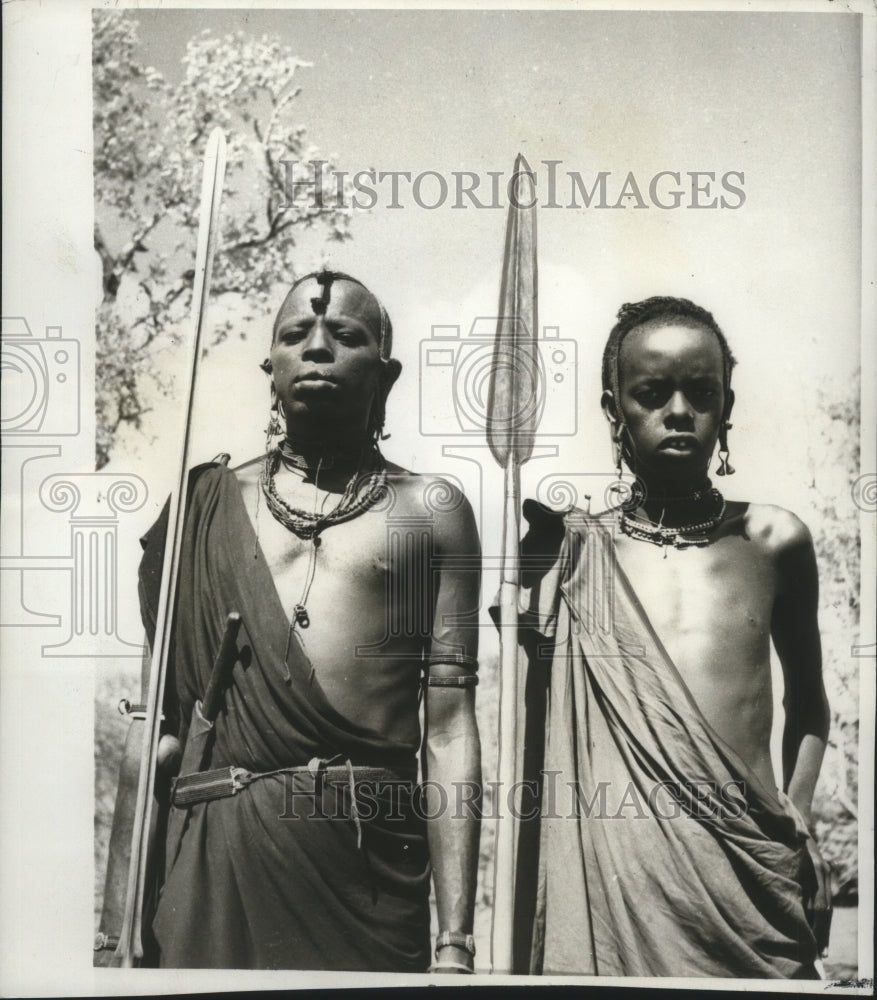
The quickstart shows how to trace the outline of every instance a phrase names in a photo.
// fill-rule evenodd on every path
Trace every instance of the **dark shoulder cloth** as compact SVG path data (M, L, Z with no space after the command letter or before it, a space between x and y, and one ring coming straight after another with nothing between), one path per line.
M221 967L422 971L428 963L429 907L429 867L423 822L404 808L397 808L394 822L363 819L376 809L352 819L348 780L315 793L301 774L293 778L274 772L320 760L374 767L403 775L416 773L412 749L337 713L326 697L281 602L233 472L214 465L199 471L191 487L181 552L167 686L176 694L182 740L195 703L205 691L229 611L242 615L235 661L214 728L208 769L238 767L264 776L235 795L194 804L165 883L154 924L163 966L176 967ZM148 613L158 577L150 548L162 549L159 526L147 540L141 583Z
M141 616L150 647L154 645L155 631L161 579L169 517L170 498L165 503L158 518L140 540L143 553L139 567L138 578L141 612ZM188 495L191 496L194 485L206 470L220 467L217 462L199 464L189 471L188 486Z

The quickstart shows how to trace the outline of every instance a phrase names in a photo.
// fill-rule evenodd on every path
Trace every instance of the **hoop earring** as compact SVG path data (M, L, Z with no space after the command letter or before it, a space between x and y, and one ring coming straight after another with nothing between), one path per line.
M719 476L729 476L735 474L735 469L730 465L729 458L730 453L728 445L727 434L733 425L725 420L721 426L719 433L719 450L718 454L720 463L716 473Z

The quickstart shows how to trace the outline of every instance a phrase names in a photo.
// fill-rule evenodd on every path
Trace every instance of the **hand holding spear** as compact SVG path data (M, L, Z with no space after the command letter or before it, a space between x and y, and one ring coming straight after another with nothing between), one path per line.
M501 795L495 853L494 900L491 945L493 972L513 972L513 930L517 823L509 799L517 781L519 660L518 635L520 500L520 466L531 457L541 403L538 391L536 220L534 176L522 154L517 155L508 215L500 299L488 403L487 439L492 454L504 472L504 506L500 592L500 680L498 788Z

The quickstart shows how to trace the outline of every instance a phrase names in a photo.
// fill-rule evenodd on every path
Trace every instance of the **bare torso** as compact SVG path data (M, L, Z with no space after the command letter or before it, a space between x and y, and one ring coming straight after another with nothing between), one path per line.
M441 529L428 505L428 491L437 480L417 476L393 466L389 467L390 498L350 520L327 528L320 534L318 547L294 534L271 515L259 486L261 460L235 470L244 501L288 619L297 603L306 604L310 624L297 630L318 681L330 703L343 716L416 749L419 741L418 696L423 654L434 644L433 623L438 590L434 559L434 551L441 546ZM330 489L319 488L296 473L277 474L277 490L287 503L302 510L330 511L340 500L343 483L320 477Z
M770 660L772 615L782 583L778 557L788 533L788 513L777 508L729 502L725 519L715 531L709 547L663 548L617 533L616 540L618 558L656 632L710 726L750 766L766 788L773 793L777 785L771 762L770 741L773 713Z

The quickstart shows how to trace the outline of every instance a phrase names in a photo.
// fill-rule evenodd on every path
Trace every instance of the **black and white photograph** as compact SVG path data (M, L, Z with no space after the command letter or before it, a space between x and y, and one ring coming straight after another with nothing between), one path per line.
M866 2L459 5L148 4L24 0L4 6L4 175L0 777L0 991L15 996L127 995L325 987L548 986L772 990L873 996L876 448L875 439L877 12Z

